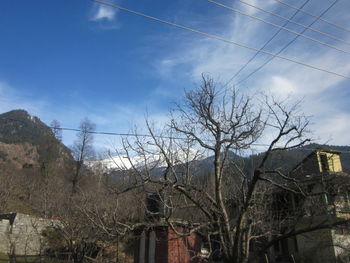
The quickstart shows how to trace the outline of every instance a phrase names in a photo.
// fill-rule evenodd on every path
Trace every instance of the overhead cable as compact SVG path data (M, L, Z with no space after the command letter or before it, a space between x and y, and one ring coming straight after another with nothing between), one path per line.
M182 140L188 140L188 138L182 137L165 136L161 135L140 134L136 133L121 133L111 132L95 131L83 131L85 132L90 134L105 135L117 136L134 137L151 137L167 139ZM71 131L84 132L80 129L70 128L50 127L49 125L50 128L55 129ZM270 144L257 143L253 143L250 145L257 146L270 146ZM318 148L303 148L303 150L315 150ZM346 151L338 150L336 151L343 152L350 152L350 151ZM206 141L216 141L214 140L203 140Z
M305 10L301 9L289 4L284 2L280 0L273 0L283 5L288 6L288 7L299 11L312 17L317 18L318 16L312 13ZM336 27L345 31L350 32L350 29L347 28L343 26L336 23L330 21L323 18L318 19L328 24Z
M303 24L287 18L278 14L275 13L259 7L252 4L246 2L242 0L235 0L241 3L256 9L271 15L279 18L293 24L300 26L309 30L320 34L324 36L343 43L349 45L350 45L350 42L346 41L347 40L342 39L330 34L324 32ZM299 11L302 7L296 11L299 12ZM285 26L284 24L283 27Z
M223 4L213 0L207 0L207 1L232 11L239 14L252 18L264 23L268 24L286 31L291 33L302 37L307 39L325 46L339 51L348 54L350 54L350 52L327 43L316 39L293 30L287 28L268 21L260 18L256 16L245 13L237 9Z
M115 132L95 131L88 131L76 128L68 128L53 126L48 126L49 128L57 130L69 131L82 132L90 134L103 135L117 136L134 137L147 137L162 138L167 139L184 140L188 140L188 138L182 137L165 136L161 135L140 134L138 133L119 133ZM5 119L15 121L22 122L20 123L27 124L23 121L18 119L6 117L1 117L1 119ZM257 143L253 143L250 145L259 146L270 146L270 144ZM304 150L315 150L319 148L317 148L301 148ZM336 151L343 152L349 152L350 154L350 151L338 150ZM207 141L216 141L214 140L204 140Z
M270 52L258 49L239 42L232 41L219 36L201 31L184 26L171 22L158 18L145 14L114 4L113 3L100 0L89 0L91 1L99 3L103 5L119 9L124 11L156 21L165 24L185 30L214 39L227 43L251 50L256 51L275 57L297 64L313 69L334 75L347 79L350 79L350 76L344 75L344 74L325 69L302 62Z
M234 79L257 57L257 55L261 52L257 51L239 70L228 80L224 86L224 88ZM276 31L260 49L264 50L263 49L280 33L282 29L280 27L280 29ZM292 19L297 15L299 11L296 11L291 17L290 19ZM306 0L301 7L305 6L310 0ZM285 26L290 22L286 21L283 26Z
M274 59L274 57L272 57L266 61L252 72L242 79L235 83L234 84L234 85L238 85L250 78L253 75L260 70ZM331 5L320 14L320 16L311 23L308 25L311 26L318 21L318 19L322 17L325 14L336 4L338 0L335 0ZM278 55L284 51L286 49L293 43L297 40L299 36L296 36L283 47L277 52L277 56ZM301 32L304 32L308 29L305 29Z
M135 133L123 133L113 132L84 130L77 128L60 127L54 126L48 126L50 129L55 130L67 131L82 132L87 134L102 135L114 136L135 137L139 137L158 138L176 140L188 140L188 138L186 137L176 137L172 136L156 135L147 134ZM19 122L26 125L27 123L22 120L17 119L8 117L0 117L0 119L5 119L7 120ZM267 146L264 144L260 144L256 143L255 146ZM206 141L216 141L214 140L203 140Z

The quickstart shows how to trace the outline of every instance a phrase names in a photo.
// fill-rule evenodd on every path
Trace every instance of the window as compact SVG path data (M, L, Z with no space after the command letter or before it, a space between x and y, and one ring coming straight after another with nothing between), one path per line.
M326 154L320 154L320 158L321 162L322 172L326 172L329 171L329 167L328 158Z

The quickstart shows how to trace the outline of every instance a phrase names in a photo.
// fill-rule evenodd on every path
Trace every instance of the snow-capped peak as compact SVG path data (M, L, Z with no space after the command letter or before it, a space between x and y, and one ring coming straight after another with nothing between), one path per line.
M139 168L142 167L154 168L155 167L163 167L167 165L165 158L162 154L158 153L153 154L149 154L140 156L134 156L132 157L125 155L120 154L118 155L97 161L92 161L87 164L91 167L96 167L98 166L106 170L125 170L130 169L133 167ZM173 165L177 165L183 163L190 162L190 161L203 159L205 157L196 150L192 149L187 152L182 151L178 151L175 153L168 156Z

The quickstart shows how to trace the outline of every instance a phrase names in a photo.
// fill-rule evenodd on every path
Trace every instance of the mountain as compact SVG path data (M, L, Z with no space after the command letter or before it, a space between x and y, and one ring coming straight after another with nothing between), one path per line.
M39 145L43 137L48 136L52 133L49 127L48 127L38 118L31 115L24 110L13 110L8 112L7 112L0 115L0 141L8 144L21 143L29 143L35 145Z
M164 158L161 154L157 153L158 154L149 154L146 156L136 156L130 157L130 161L127 156L122 154L108 157L100 160L87 162L88 166L93 167L100 166L107 171L118 170L125 170L129 169L133 166L140 168L144 166L145 159L147 159L147 163L150 167L154 167L161 168L166 166L166 162ZM174 156L179 163L184 163L188 160L193 160L197 155L197 161L205 159L203 156L199 156L199 152L193 149L191 149L188 156L183 150L179 149L176 153L176 157Z
M22 167L40 165L50 159L52 160L63 162L63 159L72 159L70 150L61 143L54 135L51 129L37 117L30 115L26 110L13 110L0 115L0 165L11 164L18 168Z
M269 170L278 168L285 173L287 173L297 165L301 161L314 150L322 148L337 150L341 152L341 160L344 173L345 172L350 173L350 146L339 146L315 144L310 144L294 149L272 153L266 164L266 169ZM255 168L258 167L265 153L262 153L245 157L240 156L230 151L228 159L237 163L242 167L245 173L252 175ZM114 171L126 169L130 169L131 165L127 158L121 154L110 158L102 159L104 160L90 162L90 167L98 165L105 168L106 171ZM207 175L209 171L213 171L214 165L214 157L210 156L205 158L203 157L191 162L196 167L200 174ZM138 167L143 166L143 159L134 157L130 160ZM158 162L157 169L154 170L154 173L160 173L165 165L164 159ZM158 156L148 156L147 158L152 164L152 160L158 160L161 158Z

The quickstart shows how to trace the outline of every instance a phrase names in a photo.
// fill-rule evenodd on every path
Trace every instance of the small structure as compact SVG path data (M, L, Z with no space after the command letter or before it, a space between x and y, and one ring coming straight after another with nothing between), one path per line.
M147 213L146 218L151 224L149 225L157 225L147 229L145 228L141 228L137 231L135 233L137 240L135 244L134 263L194 263L201 262L201 257L202 239L200 235L194 232L188 235L186 234L181 234L186 232L186 227L170 227L164 220L168 212L167 209L165 197L159 194L151 194L147 196Z
M177 227L176 231L167 225L156 227L147 231L142 231L137 242L134 257L134 263L193 263L200 262L201 243L202 243L201 237L198 234L194 233L188 236L183 236L176 232L185 230Z
M52 225L53 221L47 219L39 218L29 215L17 213L11 213L7 214L0 214L0 253L11 255L39 255L43 253L44 247L44 242L42 234L42 231L46 228Z

